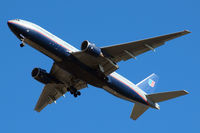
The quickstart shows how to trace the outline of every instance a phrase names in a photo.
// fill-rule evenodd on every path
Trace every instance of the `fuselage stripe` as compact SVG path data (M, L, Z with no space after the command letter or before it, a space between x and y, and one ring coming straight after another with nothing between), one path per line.
M109 76L111 76L117 80L124 84L130 88L135 92L148 104L147 100L142 96L133 88L124 82L117 78L111 75Z
M29 28L41 34L52 41L66 49L71 52L72 51L65 46L59 43L47 36L41 32L35 29L28 27L26 28ZM10 21L10 23L12 23L20 25L24 27L27 27L23 25L15 22Z

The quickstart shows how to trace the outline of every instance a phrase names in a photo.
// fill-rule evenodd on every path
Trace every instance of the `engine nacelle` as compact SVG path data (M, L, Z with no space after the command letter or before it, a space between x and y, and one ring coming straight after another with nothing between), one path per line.
M35 68L31 71L33 72L31 73L33 78L40 82L44 84L53 83L58 83L59 81L51 75L50 74L46 72L46 70L39 68Z
M94 44L89 42L89 41L86 40L82 42L81 46L81 50L82 50L86 52L91 55L95 56L96 57L103 56L101 49L95 46L97 45Z

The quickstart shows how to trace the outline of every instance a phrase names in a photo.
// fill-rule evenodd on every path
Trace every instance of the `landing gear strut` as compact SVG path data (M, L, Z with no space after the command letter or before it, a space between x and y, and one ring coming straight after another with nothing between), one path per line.
M80 96L81 95L80 91L79 91L75 88L72 86L68 88L67 89L70 93L74 95L74 97Z
M25 46L25 42L24 41L25 37L21 34L20 35L22 43L21 42L20 47L24 47Z

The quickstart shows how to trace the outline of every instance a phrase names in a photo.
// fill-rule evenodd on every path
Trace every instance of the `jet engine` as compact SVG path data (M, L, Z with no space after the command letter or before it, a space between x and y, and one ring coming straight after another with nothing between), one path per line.
M87 52L87 53L96 57L103 56L101 49L94 44L89 42L89 41L86 40L82 42L81 46L81 50Z
M33 78L40 82L44 84L53 83L59 83L59 81L51 75L50 74L46 72L46 70L39 68L35 68L31 71L33 72L31 73Z

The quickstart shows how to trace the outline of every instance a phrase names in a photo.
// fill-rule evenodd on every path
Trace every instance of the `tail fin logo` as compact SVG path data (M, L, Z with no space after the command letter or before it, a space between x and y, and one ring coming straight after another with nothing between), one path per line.
M155 81L154 81L151 79L150 78L148 82L149 86L154 87L155 85Z

